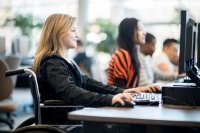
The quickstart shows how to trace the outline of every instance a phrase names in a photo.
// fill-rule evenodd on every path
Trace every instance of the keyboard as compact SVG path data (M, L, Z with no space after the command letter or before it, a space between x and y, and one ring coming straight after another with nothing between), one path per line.
M196 84L194 83L170 83L166 85L164 86L196 86Z
M133 94L134 100L134 101L136 104L137 105L148 105L152 106L150 105L154 106L158 106L161 101L161 94L153 93L141 93L139 94L135 93Z

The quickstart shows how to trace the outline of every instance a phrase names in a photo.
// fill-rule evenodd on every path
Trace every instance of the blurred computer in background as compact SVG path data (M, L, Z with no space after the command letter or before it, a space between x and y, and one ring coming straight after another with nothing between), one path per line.
M0 40L0 57L4 57L6 54L6 42L5 37L2 37L1 35Z

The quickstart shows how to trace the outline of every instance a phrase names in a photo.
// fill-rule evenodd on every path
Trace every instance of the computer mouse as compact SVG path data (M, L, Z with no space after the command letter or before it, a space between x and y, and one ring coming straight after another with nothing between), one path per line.
M120 107L133 108L134 107L136 103L134 102L124 101L124 105L123 105L120 103L119 102L114 104L113 106L116 107Z

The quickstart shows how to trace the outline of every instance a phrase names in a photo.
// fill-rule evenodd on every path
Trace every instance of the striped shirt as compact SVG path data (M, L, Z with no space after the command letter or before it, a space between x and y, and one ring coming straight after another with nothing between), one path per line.
M133 64L131 60L131 56L129 54L126 50L119 48L121 49L117 49L113 54L110 63L109 61L108 76L108 84L113 85L115 85L119 87L124 87L128 88L132 87L136 87L138 82L138 77L135 73L134 65Z

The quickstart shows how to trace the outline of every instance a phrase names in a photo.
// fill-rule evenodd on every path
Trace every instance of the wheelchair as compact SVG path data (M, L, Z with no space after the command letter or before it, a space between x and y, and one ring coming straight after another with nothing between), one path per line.
M67 114L66 117L65 122L60 120L60 118L55 115L54 117L55 112L57 112L57 114L61 114L59 113L62 112L66 113L74 110L81 109L84 107L82 106L72 106L66 105L65 106L64 101L58 100L47 100L43 103L41 103L40 99L40 95L36 74L29 68L24 68L26 69L22 69L10 70L5 72L5 76L11 76L15 75L24 74L24 73L29 75L29 80L31 92L33 98L34 110L34 116L30 118L29 118L20 124L13 132L14 133L33 133L37 132L44 133L73 133L81 130L82 126L81 122L77 122L71 121L67 119ZM53 115L48 115L52 113Z

